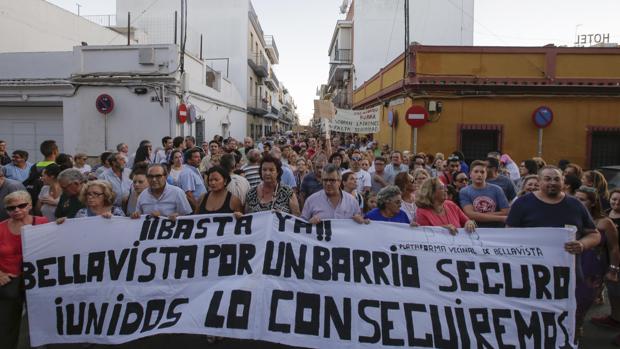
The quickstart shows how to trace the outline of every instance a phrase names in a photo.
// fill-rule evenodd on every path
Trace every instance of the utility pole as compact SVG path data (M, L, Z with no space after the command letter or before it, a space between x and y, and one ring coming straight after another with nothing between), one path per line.
M404 40L405 47L404 48L404 64L403 79L406 80L410 63L410 59L409 55L410 51L410 41L409 18L409 0L404 0Z
M80 16L80 9L82 6L81 4L77 3L76 2L77 8L77 15Z

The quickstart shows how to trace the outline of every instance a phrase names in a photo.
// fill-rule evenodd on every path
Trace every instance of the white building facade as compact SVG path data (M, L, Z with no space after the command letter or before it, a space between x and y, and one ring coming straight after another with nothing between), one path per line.
M337 22L329 51L332 65L352 65L350 77L353 91L356 89L390 62L404 52L405 44L405 14L403 1L387 0L354 0L348 9L346 20ZM424 45L444 45L467 46L473 45L474 14L474 0L447 1L443 0L409 0L409 43L417 42ZM344 71L335 73L342 77ZM344 50L353 49L350 54Z
M274 72L274 66L279 64L279 54L275 39L272 35L265 35L257 15L250 0L188 0L188 13L187 50L197 56L202 55L203 60L214 70L231 81L243 99L247 111L246 124L246 134L256 138L276 132L290 129L289 123L295 120L296 116L281 112L286 108L294 112L293 103L285 107L279 105L283 89ZM147 33L152 43L169 43L176 39L172 31L161 28L172 28L174 24L175 12L180 13L180 1L163 1L155 2L144 0L117 0L117 17L119 26L126 25L127 13L139 13L148 6L148 11L129 25Z
M157 146L163 136L196 135L199 141L211 139L216 134L242 138L244 129L234 132L229 126L236 123L244 125L245 111L243 100L230 82L219 76L207 80L209 68L189 55L185 57L186 74L179 72L179 48L174 45L127 45L121 46L80 46L69 52L9 53L0 54L0 138L8 142L10 148L27 150L35 160L40 158L38 147L43 140L55 139L63 151L69 153L84 152L94 157L124 141L134 149L139 141L147 139ZM114 106L110 113L104 114L96 107L98 97L105 94L112 98ZM182 103L191 106L193 121L181 122L178 117L178 106Z

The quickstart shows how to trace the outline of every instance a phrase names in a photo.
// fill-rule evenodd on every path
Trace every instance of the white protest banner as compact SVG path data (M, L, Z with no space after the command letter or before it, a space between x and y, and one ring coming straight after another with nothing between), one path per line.
M24 230L24 278L26 285L32 345L87 342L117 344L160 333L186 333L261 340L311 347L377 348L382 347L476 348L521 347L573 347L575 300L574 257L563 251L563 244L574 238L574 232L556 228L517 229L480 229L471 235L464 232L452 237L444 228L419 227L414 229L402 224L372 222L368 225L359 225L349 220L324 221L316 226L280 212L246 215L238 221L229 215L179 217L175 222L166 219L90 218L70 220L61 225L51 224L29 227Z
M373 108L360 110L336 109L336 113L330 123L332 132L359 133L363 134L370 133L377 133L380 129L381 107L378 106Z

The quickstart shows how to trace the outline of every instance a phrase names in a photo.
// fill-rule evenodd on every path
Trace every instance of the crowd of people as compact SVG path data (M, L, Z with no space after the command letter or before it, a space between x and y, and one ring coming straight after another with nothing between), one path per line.
M464 154L459 151L446 155L393 150L362 137L351 135L338 135L329 140L308 135L290 134L257 140L247 137L243 141L217 136L198 145L193 137L164 137L156 147L148 139L139 143L133 154L125 142L93 159L83 153L61 154L55 140L46 140L40 146L43 161L30 163L28 152L17 149L8 154L6 142L0 141L0 334L11 348L17 340L24 299L19 285L22 256L20 234L24 225L54 222L61 224L67 219L96 216L107 218L118 216L137 218L143 215L175 217L194 214L229 213L237 216L257 212L275 210L299 216L314 224L326 219L351 219L360 224L382 221L419 226L439 226L456 235L460 227L470 233L481 227L577 227L577 240L566 243L564 250L577 256L577 330L581 330L584 317L591 305L601 301L602 290L606 286L611 306L611 315L591 320L596 324L620 329L620 306L618 225L620 221L620 188L609 191L604 176L598 171L585 171L578 165L562 159L555 167L540 158L524 159L518 163L505 154L490 151L485 158L466 163ZM614 339L620 346L620 336Z

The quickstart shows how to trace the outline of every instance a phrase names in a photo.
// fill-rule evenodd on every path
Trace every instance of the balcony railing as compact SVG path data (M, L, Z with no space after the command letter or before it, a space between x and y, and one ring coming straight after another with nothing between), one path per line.
M267 77L269 74L269 67L267 59L262 53L253 53L255 54L250 54L248 59L248 63L258 77Z
M116 15L86 15L82 17L88 20L101 26L109 27L114 26L116 26L117 22L116 19Z
M247 101L248 105L247 108L250 113L259 115L263 115L267 114L270 110L269 104L268 101L259 98L255 96L250 96Z
M272 35L265 35L264 37L265 43L265 47L268 54L272 60L272 63L277 64L279 61L279 52L277 48L276 43Z
M334 57L333 58L332 63L351 63L352 61L352 50L350 49L336 49L334 53Z

